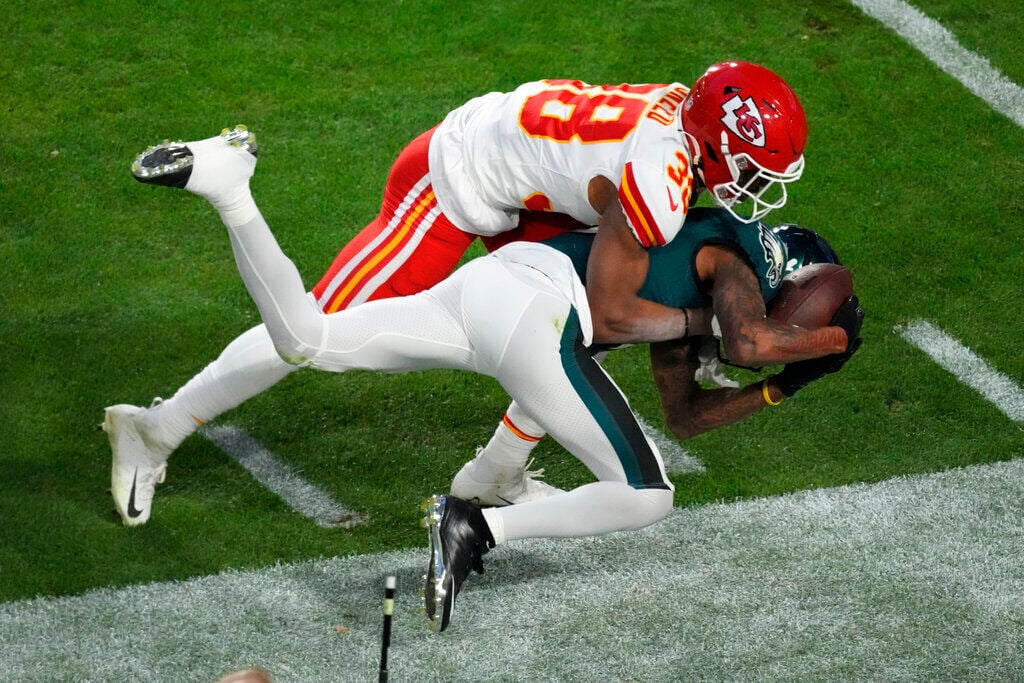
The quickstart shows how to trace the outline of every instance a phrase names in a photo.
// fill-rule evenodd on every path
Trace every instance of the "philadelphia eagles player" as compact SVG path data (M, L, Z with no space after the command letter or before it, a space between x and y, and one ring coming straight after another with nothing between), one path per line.
M592 357L593 327L587 293L570 256L547 245L523 242L511 244L465 265L439 284L415 295L371 302L327 315L308 296L296 267L281 250L248 190L256 161L250 147L227 135L188 145L193 153L189 163L162 171L173 184L209 200L226 226L239 272L264 321L278 353L288 363L334 372L361 369L401 372L434 368L464 369L496 378L528 416L592 471L596 481L563 493L505 507L482 509L460 498L434 495L427 509L431 548L425 590L426 610L438 631L448 627L459 590L471 568L481 569L481 557L489 548L510 540L541 537L578 537L642 528L663 518L672 510L673 492L657 448L642 431L619 388ZM707 242L686 266L673 259L669 269L689 268L695 283L672 283L671 278L651 280L679 293L699 283L695 296L708 297L721 328L724 347L732 360L747 365L790 364L763 391L764 400L772 402L815 377L800 362L825 357L829 368L838 368L857 347L862 316L853 298L843 306L830 326L805 330L766 318L763 290L745 255L733 246ZM781 282L783 262L773 262L772 288Z
M840 263L833 249L817 233L795 225L744 225L720 209L691 208L686 229L670 244L649 251L650 268L639 295L663 305L686 309L710 309L720 323L724 355L738 365L766 365L787 342L764 327L766 303L773 300L785 275L811 263ZM503 506L501 481L519 481L530 452L545 433L543 426L514 401L489 444L455 476L449 496L432 496L425 517L430 532L431 554L425 590L427 611L439 631L449 625L455 598L471 569L482 571L482 556L495 545L514 538L571 536L576 524L557 522L557 515L592 514L596 511L575 510L565 499L588 487L558 495L557 488L534 488L550 498L480 511L466 502ZM849 340L843 351L787 363L781 372L742 388L720 380L720 387L703 389L698 379L709 358L701 353L713 339L693 336L650 344L651 366L668 424L678 438L687 438L743 419L770 405L776 405L811 382L839 370L860 346L859 330L863 316L856 296L850 297L832 321L847 331ZM568 255L584 282L593 235L578 232L561 233L542 242ZM604 512L628 515L610 504ZM535 239L537 234L513 236L517 239ZM550 523L540 525L540 515Z
M740 258L734 264L738 272L730 277L756 278L761 296L746 303L756 309L773 300L783 276L811 263L840 263L832 247L816 232L791 224L770 227L760 223L746 226L721 209L692 208L686 229L670 244L650 250L651 268L638 295L663 305L687 311L689 336L650 344L651 365L668 424L674 435L683 439L744 419L766 406L765 391L774 400L793 394L799 386L792 378L820 377L830 361L808 361L790 368L779 378L774 377L743 389L725 379L719 370L718 340L701 334L710 328L711 297L708 273L698 273L698 263L719 250L731 251ZM485 448L456 475L451 487L451 494L486 506L500 506L558 493L557 489L534 479L534 472L525 472L531 452L544 436L544 430L513 401ZM579 231L567 232L565 218L532 215L526 228L509 234L502 243L518 240L541 241L569 255L582 281L586 282L587 265L594 234ZM742 296L745 290L723 291L720 287L717 299L721 307L729 296ZM695 377L718 381L719 387L703 390ZM723 355L739 359L747 353L744 348L730 348ZM735 332L726 339L735 344L743 335Z

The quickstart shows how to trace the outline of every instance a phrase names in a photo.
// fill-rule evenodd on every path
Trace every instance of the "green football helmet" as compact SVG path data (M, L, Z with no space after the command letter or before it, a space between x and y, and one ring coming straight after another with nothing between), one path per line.
M793 224L783 224L772 228L772 232L781 240L786 249L786 258L784 274L788 274L806 265L821 263L841 264L837 254L824 238L812 230Z

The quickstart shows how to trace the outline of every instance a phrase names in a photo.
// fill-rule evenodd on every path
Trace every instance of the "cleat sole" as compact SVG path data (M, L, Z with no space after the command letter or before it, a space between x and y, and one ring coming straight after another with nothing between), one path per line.
M423 602L424 610L430 622L429 629L436 632L442 630L441 625L443 617L443 604L447 597L447 592L443 586L446 573L440 536L440 522L444 514L445 502L444 497L437 495L433 495L422 504L421 508L425 514L423 522L427 529L431 554L427 572L424 577L423 592Z
M161 144L148 147L136 157L131 166L132 173L136 180L143 183L181 188L185 187L191 175L195 159L186 142L164 140ZM232 129L223 129L221 135L230 145L244 149L255 157L258 152L256 136L240 123Z

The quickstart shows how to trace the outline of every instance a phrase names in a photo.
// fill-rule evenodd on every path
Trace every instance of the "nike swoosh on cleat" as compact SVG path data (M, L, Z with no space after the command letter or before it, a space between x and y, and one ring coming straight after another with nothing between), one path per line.
M129 517L136 518L143 514L141 510L136 509L134 505L136 489L137 467L133 476L133 482L127 507L127 513Z

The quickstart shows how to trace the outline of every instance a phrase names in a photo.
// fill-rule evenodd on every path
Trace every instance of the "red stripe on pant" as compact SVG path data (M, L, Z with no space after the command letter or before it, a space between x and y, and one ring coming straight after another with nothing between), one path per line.
M425 217L436 200L424 204L423 200L432 195L427 155L433 129L414 139L402 152L392 167L385 190L380 214L341 250L326 273L312 290L323 311L328 312L344 309L355 300L364 301L408 295L430 288L448 276L455 268L475 237L458 229L443 214L437 213L415 250L402 250L413 234L412 229ZM387 280L369 290L373 276L385 268L396 268ZM412 201L407 201L408 195L425 177L428 182ZM338 275L344 270L350 270L342 279Z

